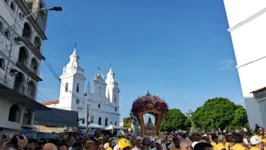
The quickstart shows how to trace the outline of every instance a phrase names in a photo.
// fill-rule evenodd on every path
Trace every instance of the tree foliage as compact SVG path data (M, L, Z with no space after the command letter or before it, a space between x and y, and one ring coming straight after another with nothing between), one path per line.
M199 128L207 130L213 130L229 128L238 128L245 127L248 123L247 118L246 111L242 106L236 105L232 102L226 98L214 98L206 101L204 105L200 107L199 106L193 114L192 112L192 116L191 118L193 122Z
M187 121L187 117L178 109L170 109L166 115L164 117L161 124L161 130L164 131L165 131L169 132L174 131L179 129L184 130L188 128L186 127L190 125L190 123L191 122Z
M127 117L129 118L123 118L123 127L127 128L131 128L132 121L131 117Z
M236 129L240 127L248 127L248 119L246 110L242 107L244 106L239 105L235 106L237 107L234 113L234 120L233 118L232 125L231 123L233 129Z

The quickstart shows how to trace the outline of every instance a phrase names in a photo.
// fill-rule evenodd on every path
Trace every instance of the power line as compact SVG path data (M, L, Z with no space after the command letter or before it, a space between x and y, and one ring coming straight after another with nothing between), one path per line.
M66 83L63 83L60 78L60 77L52 66L47 60L46 58L45 60L44 60L46 65L48 68L52 73L55 77L60 83L62 86L63 87L67 86L66 85ZM67 92L72 93L70 91Z
M46 65L48 68L56 78L57 79L60 81L60 77L59 76L50 64L46 59L44 61Z
M44 95L42 94L41 93L37 91L38 92L36 93L33 94L37 97L41 99L39 100L42 100L44 102L49 102L45 100L37 94L38 93L41 95ZM29 87L23 87L24 88L25 88L26 91L31 92L36 92L32 89L28 88ZM7 81L15 85L15 83L7 78ZM27 96L29 96L20 92L18 93L22 94ZM22 87L18 88L21 90L22 88ZM10 73L10 72L9 71L9 73ZM14 90L14 89L13 88L13 90Z

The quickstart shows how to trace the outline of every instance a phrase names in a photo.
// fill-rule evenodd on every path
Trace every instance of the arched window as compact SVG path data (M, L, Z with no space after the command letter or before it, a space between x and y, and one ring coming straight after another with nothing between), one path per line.
M15 91L20 93L24 93L25 88L24 85L25 78L23 74L20 72L18 73L17 73L15 78L14 89Z
M105 121L105 126L108 126L108 118L106 118Z
M100 116L98 120L98 125L101 125L102 119Z
M36 73L37 73L38 69L38 65L39 67L37 60L34 58L32 58L31 63L31 70Z
M91 121L89 122L94 123L94 118L95 117L91 116Z
M98 104L98 108L102 107L101 106L101 104Z
M25 23L24 26L22 36L25 37L30 40L31 38L31 29L29 24L27 23Z
M10 107L9 114L9 119L7 120L14 122L20 123L21 114L21 110L18 105L13 105Z
M5 68L5 60L2 58L0 58L0 68L4 70Z
M10 39L10 34L8 29L7 31L5 31L4 35L9 41Z
M3 23L0 21L0 32L1 34L4 29Z
M33 81L30 81L28 84L28 96L34 99L35 97L36 91L36 87Z
M26 109L23 115L23 124L26 125L31 125L31 118L32 114L31 116L31 111L27 109Z
M18 62L25 65L26 66L27 66L28 60L28 53L26 48L25 47L21 47L19 51L19 55Z
M114 95L114 102L116 103L117 102L116 95Z
M15 3L13 2L11 2L10 7L13 12L15 12L16 6L15 8Z
M65 86L65 92L68 92L68 83L66 83Z
M40 38L36 36L34 40L34 44L38 51L39 50L40 52L41 46L41 42Z
M117 111L117 107L115 107L115 111Z
M111 120L110 124L112 125L113 123Z
M115 126L117 126L117 122L115 122Z
M101 98L101 94L102 90L101 92L101 86L99 86L99 95Z
M77 83L76 92L79 93L79 83Z

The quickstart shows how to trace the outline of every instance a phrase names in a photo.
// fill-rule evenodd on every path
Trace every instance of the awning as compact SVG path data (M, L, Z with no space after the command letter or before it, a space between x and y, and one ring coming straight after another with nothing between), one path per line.
M89 123L91 124L87 126L90 128L95 129L104 129L104 127L100 125L94 123ZM86 128L86 125L82 124L83 125L79 125L80 128Z
M1 97L3 97L9 100L14 102L15 103L22 105L34 111L35 110L46 110L51 109L47 107L38 102L33 99L32 99L25 95L21 94L17 92L12 89L11 89L0 83L0 93Z
M126 128L119 126L110 125L106 127L105 130L126 130Z
M59 109L52 108L49 110L39 110L35 112L34 123L36 125L40 125L52 127L76 127L78 124L78 114L76 111L72 111Z

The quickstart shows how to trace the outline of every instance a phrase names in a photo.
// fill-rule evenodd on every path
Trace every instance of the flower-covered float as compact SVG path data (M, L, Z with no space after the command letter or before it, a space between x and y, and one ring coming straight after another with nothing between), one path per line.
M138 98L133 102L131 112L132 113L134 117L136 117L139 123L141 130L141 134L144 135L146 134L146 129L144 121L144 114L150 114L154 115L155 119L155 131L157 135L159 135L161 123L162 120L164 115L168 112L168 106L166 102L159 97L157 96L152 95L148 92L146 95Z

